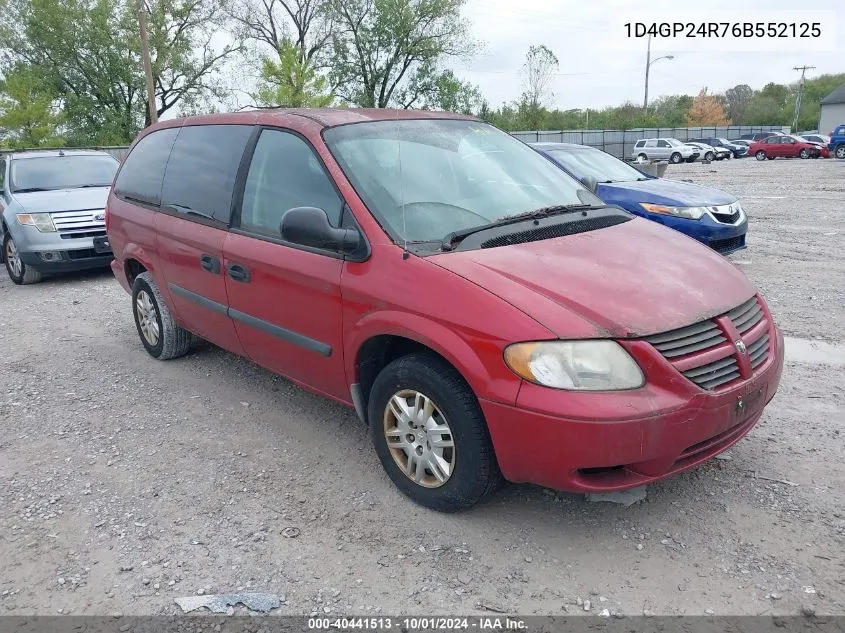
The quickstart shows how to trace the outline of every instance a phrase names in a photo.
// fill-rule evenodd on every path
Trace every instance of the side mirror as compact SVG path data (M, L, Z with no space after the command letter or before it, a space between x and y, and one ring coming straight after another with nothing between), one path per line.
M590 176L585 176L580 179L580 181L591 193L596 194L598 183L597 178Z
M281 238L286 241L305 246L336 251L342 253L351 253L357 250L361 239L359 232L355 229L333 227L329 222L326 212L322 209L313 207L299 207L290 209L283 214L280 225Z

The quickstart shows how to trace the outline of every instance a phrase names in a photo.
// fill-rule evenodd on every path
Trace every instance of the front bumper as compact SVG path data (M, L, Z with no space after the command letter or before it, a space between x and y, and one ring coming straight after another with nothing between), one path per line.
M719 222L707 214L698 220L694 220L661 214L648 213L648 219L658 222L683 233L710 247L724 255L746 248L746 235L748 226L747 217L737 224L728 224Z
M12 236L25 265L46 274L75 271L108 266L113 257L105 235L82 237L70 237L59 232L42 233L32 226L16 226L12 232Z
M481 401L500 468L506 479L515 482L526 482L572 492L603 492L624 489L656 481L692 468L730 447L751 430L760 419L764 407L776 393L783 367L783 336L777 329L772 328L777 343L769 357L753 377L732 388L710 392L702 390L677 373L658 371L663 377L638 390L612 393L565 393L524 383L514 406L485 400ZM640 363L665 363L664 359L646 343L633 342L625 345ZM572 415L590 411L590 420ZM747 408L739 404L744 397L750 402ZM560 409L567 409L570 415L560 415Z
M21 258L25 265L46 274L77 271L98 268L107 268L113 259L111 254L98 253L93 249L80 249L68 251L47 251L52 254L57 253L61 259L44 260L41 252L21 252Z

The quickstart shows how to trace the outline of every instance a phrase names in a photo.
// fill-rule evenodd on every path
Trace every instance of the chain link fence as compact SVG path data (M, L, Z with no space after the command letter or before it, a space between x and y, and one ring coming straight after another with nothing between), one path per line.
M639 128L627 130L574 130L552 131L528 131L510 132L513 136L527 143L546 142L559 142L586 145L595 147L622 159L630 159L636 141L645 138L675 138L683 142L693 138L709 137L724 138L730 140L737 139L742 135L763 132L788 133L791 129L787 126L710 126L712 127L654 128Z

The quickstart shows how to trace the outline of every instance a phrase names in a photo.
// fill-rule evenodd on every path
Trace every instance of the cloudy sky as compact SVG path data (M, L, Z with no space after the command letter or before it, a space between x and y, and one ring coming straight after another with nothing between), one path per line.
M646 42L625 39L624 22L657 19L672 22L689 18L688 4L670 0L629 1L615 0L468 0L465 12L475 38L484 42L484 51L469 62L451 64L460 76L478 85L493 107L517 98L522 90L521 68L528 46L545 43L560 60L559 73L554 77L554 106L561 108L600 108L629 100L642 103L646 49ZM791 0L698 0L696 16L719 23L747 19L771 20L778 16L807 21L821 15L824 42L801 42L808 49L813 47L829 49L795 51L796 43L773 40L733 44L758 51L725 50L719 42L680 43L675 49L654 41L652 58L670 54L675 58L659 60L651 67L649 100L665 94L695 93L705 86L717 93L742 82L758 88L769 82L789 83L801 77L793 66L816 66L807 76L845 72L845 4L840 0L808 0L799 4ZM787 14L773 12L790 9Z

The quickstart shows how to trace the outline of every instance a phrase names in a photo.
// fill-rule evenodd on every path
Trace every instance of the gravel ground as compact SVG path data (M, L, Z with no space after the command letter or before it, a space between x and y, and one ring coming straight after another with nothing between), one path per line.
M353 413L214 347L201 345L185 358L164 363L151 359L142 348L131 318L129 299L109 273L89 273L18 288L0 274L0 420L0 614L176 614L175 598L203 593L272 592L282 601L275 613L438 614L476 613L492 607L525 614L600 613L655 614L845 614L845 472L842 467L845 390L840 325L845 317L845 161L734 161L671 167L668 176L718 186L739 195L751 218L749 248L731 258L766 292L778 323L790 337L788 359L781 387L756 429L724 458L649 488L646 501L627 507L524 485L511 485L480 507L459 515L441 515L412 505L391 486ZM805 339L823 339L835 345L815 347Z

